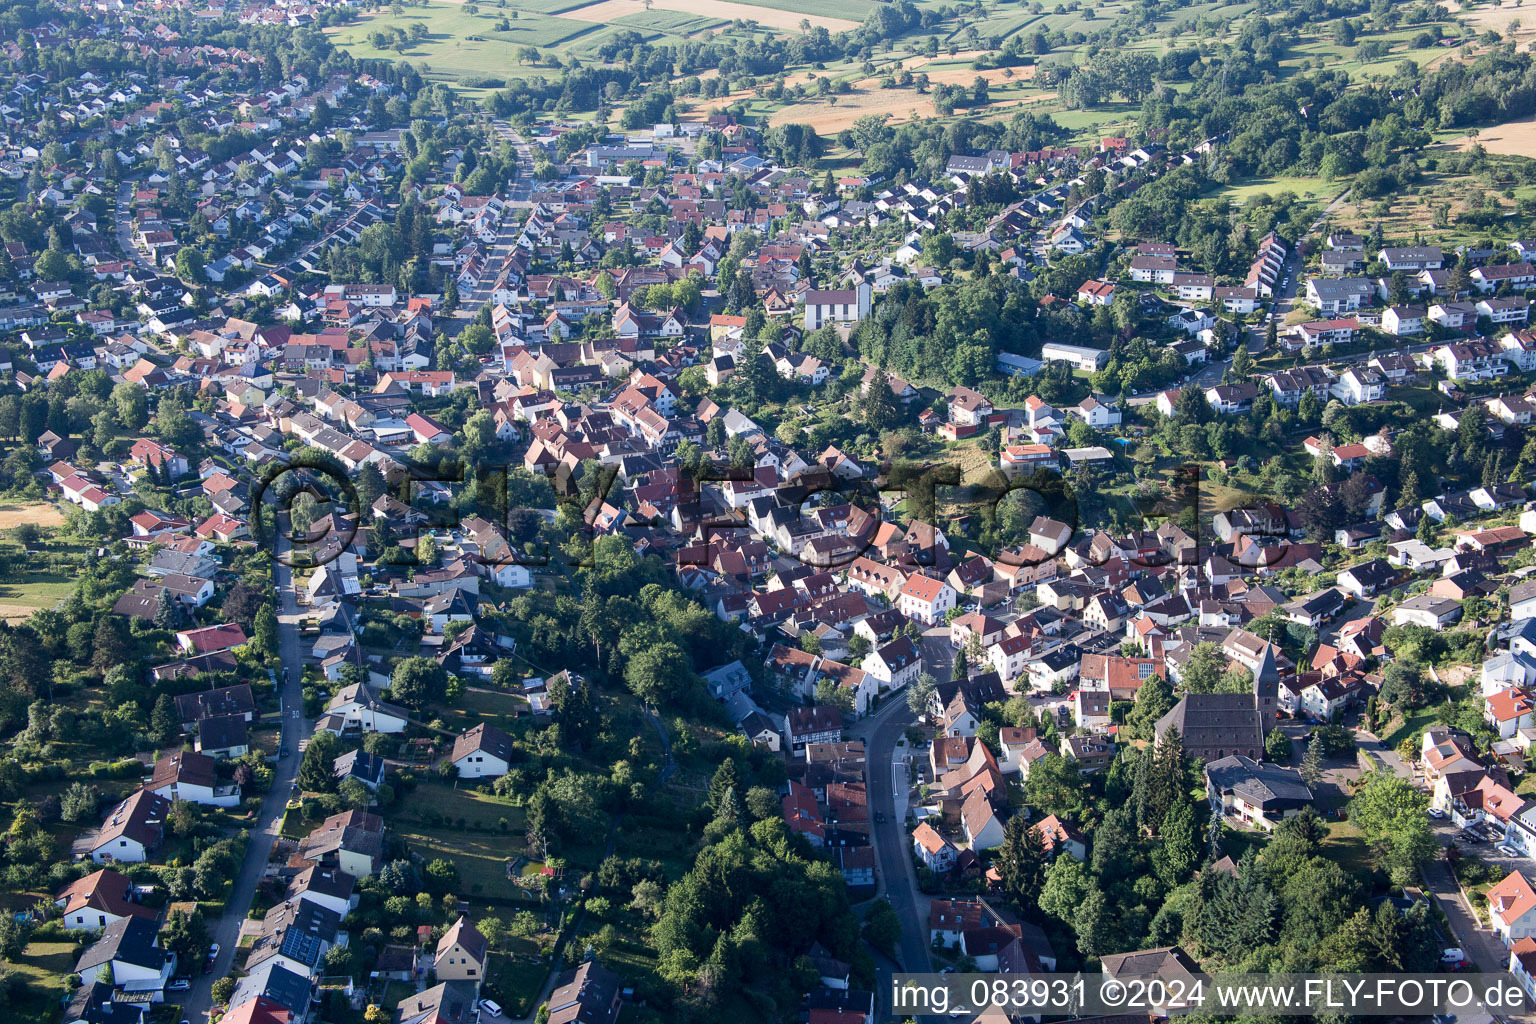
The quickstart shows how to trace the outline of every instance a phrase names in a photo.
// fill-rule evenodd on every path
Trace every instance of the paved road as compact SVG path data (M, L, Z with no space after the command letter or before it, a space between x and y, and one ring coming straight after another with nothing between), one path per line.
M912 748L905 739L906 730L916 723L903 690L891 695L875 714L858 722L849 731L851 738L865 741L871 809L885 818L872 824L872 844L876 854L877 898L886 899L895 909L902 932L895 951L895 965L900 971L922 973L930 970L927 920L930 897L919 891L905 824L912 792L908 763L920 763L926 756L926 748ZM937 679L948 680L954 656L945 628L930 630L922 640L923 668ZM885 957L877 957L877 993L889 993L891 969Z
M153 271L157 270L135 245L132 236L133 231L131 217L133 209L132 196L137 183L131 180L122 180L119 185L113 214L114 234L125 258L142 268Z
M872 840L876 854L878 894L892 903L902 927L895 959L904 971L928 971L927 923L925 898L919 893L905 826L910 788L904 758L921 754L905 745L904 733L915 721L902 692L894 695L883 708L850 731L853 737L865 739L871 805L885 820L873 822Z
M1447 864L1440 858L1425 865L1422 872L1425 883L1425 890L1437 899L1449 922L1453 939L1479 967L1484 973L1503 973L1507 965L1507 956L1501 941L1489 930L1480 928L1465 902Z
M1380 739L1370 732L1362 728L1355 733L1355 744L1359 750L1368 752L1388 766L1395 774L1411 783L1416 781L1413 768L1405 762L1395 749L1385 746Z
M280 655L288 677L281 687L281 742L291 753L276 763L272 786L263 801L256 823L251 828L250 846L227 903L226 913L210 926L211 937L221 949L214 971L204 975L196 974L202 965L184 965L183 970L191 969L196 980L182 1002L182 1017L195 1021L208 1015L212 1005L211 982L231 973L241 923L246 919L277 837L280 822L299 763L299 755L310 734L310 723L304 718L301 681L302 663L298 628L299 612L289 567L274 562L274 580L278 595ZM287 541L280 541L281 549L287 550Z
M511 142L517 157L517 177L510 185L508 193L508 204L515 206L523 206L528 204L533 186L534 161L531 147L526 141L508 122L498 121L493 123L493 132L496 137Z
M506 215L499 226L496 240L489 246L485 266L475 288L461 301L461 312L471 316L483 305L490 301L492 289L500 276L507 259L514 249L516 240L521 230L510 215ZM517 156L517 176L508 189L508 207L525 207L530 205L533 175L533 158L530 146L507 122L493 122L493 132L496 137L510 142Z

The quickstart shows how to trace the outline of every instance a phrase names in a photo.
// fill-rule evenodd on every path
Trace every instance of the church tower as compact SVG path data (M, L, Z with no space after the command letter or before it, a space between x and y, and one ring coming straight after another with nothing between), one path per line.
M1262 659L1254 676L1253 684L1255 707L1258 715L1261 732L1260 743L1276 727L1278 714L1279 671L1276 664L1274 643L1266 643Z

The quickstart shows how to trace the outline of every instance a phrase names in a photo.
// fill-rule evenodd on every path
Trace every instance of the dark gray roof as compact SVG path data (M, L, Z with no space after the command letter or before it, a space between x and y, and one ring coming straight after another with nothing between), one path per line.
M247 962L247 969L253 969L256 964L278 954L311 967L318 965L327 946L335 943L341 919L336 912L321 906L311 900L289 899L271 909L263 920L262 932Z
M212 717L235 714L244 715L255 711L256 707L252 690L248 682L195 693L183 694L175 698L177 712L183 722L193 722Z
M1203 750L1263 749L1260 718L1253 694L1188 694L1157 722L1156 733L1159 739L1171 728L1177 729L1185 750L1194 753Z
M1363 586L1375 588L1388 584L1396 577L1396 573L1389 564L1380 558L1375 558L1345 570L1356 581Z
M154 923L138 916L129 916L120 919L107 926L99 939L85 950L76 966L76 974L82 972L114 961L159 971L164 964L167 954L155 945L158 932Z
M1240 755L1232 755L1210 763L1206 767L1207 778L1218 791L1236 793L1249 804L1265 810L1278 807L1310 804L1314 795L1297 770L1273 764L1261 763Z
M112 1002L113 987L110 983L99 981L78 988L65 1009L63 1020L66 1024L143 1024L140 1005Z
M266 998L288 1010L296 1016L308 1008L311 988L310 979L274 963L267 963L238 981L228 1007L233 1009L256 998Z
M359 749L342 755L333 761L333 775L340 780L356 778L374 786L383 781L385 769L385 762L383 758L363 750Z
M435 1021L439 1024L466 1024L476 1018L476 985L466 981L448 981L401 1000L396 1011L396 1021L400 1024L414 1024L419 1021Z
M204 719L198 725L198 747L203 750L220 750L248 744L248 727L244 716L237 714Z

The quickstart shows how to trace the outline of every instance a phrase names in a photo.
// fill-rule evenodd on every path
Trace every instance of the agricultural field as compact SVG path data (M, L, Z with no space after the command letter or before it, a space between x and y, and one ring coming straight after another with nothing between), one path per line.
M1491 154L1536 158L1536 118L1524 118L1477 130L1457 139L1453 145L1457 150L1469 150L1476 146Z
M561 45L572 46L580 37L602 31L596 24L535 13L515 12L485 6L473 14L460 4L439 2L427 7L405 7L398 13L384 10L332 31L334 43L363 58L404 60L422 68L429 77L453 81L522 76L559 73L557 68L519 63L518 52L529 46L544 51ZM375 33L393 34L396 29L408 33L414 23L427 26L428 35L399 51L379 48L373 41ZM508 28L496 28L505 16Z
M683 14L689 16L671 28L662 23L651 22L655 30L686 36L701 30L727 24L720 15L732 14L736 18L753 20L763 27L798 30L802 20L835 32L848 30L857 26L857 22L809 11L813 7L826 8L819 4L802 5L808 10L785 9L732 2L724 5L718 0L602 0L560 13L561 18L601 24L617 23L632 24L619 19L661 12Z
M31 502L0 504L0 531L9 530L24 523L31 523L41 528L55 527L63 524L65 520L62 509L56 504L49 502Z

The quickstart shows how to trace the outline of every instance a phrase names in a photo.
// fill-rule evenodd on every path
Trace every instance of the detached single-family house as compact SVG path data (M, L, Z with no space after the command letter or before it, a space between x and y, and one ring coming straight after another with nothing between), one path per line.
M504 776L509 771L514 744L511 736L497 727L481 723L463 733L456 739L449 760L458 770L460 778L490 778Z

